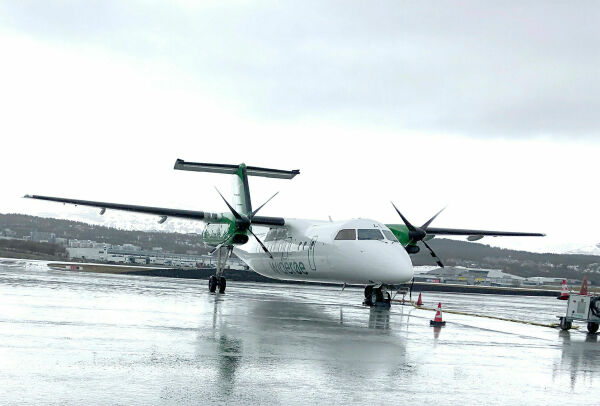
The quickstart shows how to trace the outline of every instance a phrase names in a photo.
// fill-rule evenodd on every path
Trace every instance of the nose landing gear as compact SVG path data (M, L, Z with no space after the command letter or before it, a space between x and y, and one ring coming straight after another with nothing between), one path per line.
M366 285L364 292L365 298L363 302L364 306L390 308L391 304L391 296L384 285Z
M218 247L218 257L217 264L216 275L210 275L208 282L209 292L214 293L218 287L218 292L222 294L225 292L226 286L226 279L223 275L225 266L227 262L230 257L233 250L233 246L228 246L226 255L224 261L222 261L222 247Z

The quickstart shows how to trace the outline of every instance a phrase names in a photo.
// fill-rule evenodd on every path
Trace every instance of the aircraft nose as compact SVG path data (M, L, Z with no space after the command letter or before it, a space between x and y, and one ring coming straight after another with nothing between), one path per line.
M381 282L393 284L397 284L409 282L413 277L414 273L411 259L402 245L398 243L386 243L381 249L378 257L378 273L381 273Z
M340 245L340 255L337 259L341 269L345 269L353 273L356 277L352 280L360 284L376 284L380 283L394 285L405 283L409 282L413 277L413 268L411 260L405 249L400 243L384 241L359 241L358 244L343 246Z

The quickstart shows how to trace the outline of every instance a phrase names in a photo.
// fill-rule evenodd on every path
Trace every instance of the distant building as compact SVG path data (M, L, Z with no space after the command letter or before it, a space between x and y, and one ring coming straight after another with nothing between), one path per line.
M16 237L16 232L8 228L6 228L2 230L2 234L3 236L12 238Z
M127 243L128 244L124 244L121 246L123 250L138 251L140 251L142 247L131 244Z
M40 242L55 243L56 235L53 233L43 232L33 231L31 232L30 233L30 240L36 242Z
M107 261L108 255L108 246L104 245L100 246L91 246L67 247L66 249L71 259L80 259L84 261L88 260L91 261Z
M527 286L560 286L565 278L535 277L526 278L515 275L509 274L497 269L492 269L470 268L458 266L441 268L433 267L415 267L415 281L434 283L443 283L473 285L496 286L514 287ZM576 287L581 284L581 280L573 279L567 279L567 284L571 287Z
M130 244L126 244L114 246L93 241L85 241L71 240L67 249L70 258L74 260L103 262L119 264L127 264L146 265L150 264L191 269L216 266L217 257L213 256L194 254L178 254L167 252L158 247L154 247L151 251L144 251L140 247ZM237 258L230 258L228 261L228 266L233 269L244 270L248 269L247 265Z
M65 238L57 238L59 237L55 238L55 243L66 247L67 245L68 247L69 239Z
M443 283L473 285L502 286L520 286L524 278L519 276L508 274L496 269L488 269L457 267L446 267L444 268L436 268L421 272L415 272L415 281L420 281L434 283Z
M99 247L103 247L107 244L97 242L92 240L84 240L71 239L68 243L68 247L77 248L86 248Z

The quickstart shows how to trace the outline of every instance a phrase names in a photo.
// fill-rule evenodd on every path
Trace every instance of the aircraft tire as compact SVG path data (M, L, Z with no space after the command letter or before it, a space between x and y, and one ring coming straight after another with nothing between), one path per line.
M209 278L208 282L209 292L214 293L216 290L218 283L217 278L215 275L211 275Z
M560 328L565 331L571 329L572 325L572 323L567 321L568 320L564 317L561 317L560 320Z
M384 303L384 296L382 291L381 288L374 290L375 302L376 303Z
M219 280L218 281L219 293L224 293L226 288L226 279L225 277L221 277L217 279Z
M599 327L599 323L592 322L588 322L587 325L587 329L590 334L594 334L598 331Z
M372 299L373 291L373 287L372 285L368 285L365 287L364 294L365 298L363 302L363 305L368 306L372 306L373 304Z

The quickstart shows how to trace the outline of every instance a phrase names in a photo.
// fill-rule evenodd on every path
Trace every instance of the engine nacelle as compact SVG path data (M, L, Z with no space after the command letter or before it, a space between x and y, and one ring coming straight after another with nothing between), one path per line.
M202 238L206 244L215 246L224 243L236 245L242 245L248 242L249 238L247 234L243 231L239 231L236 227L234 223L208 223L203 231Z
M208 223L203 230L202 237L205 243L211 245L217 245L226 242L230 238L232 233L235 230L230 230L231 225L226 223Z
M236 233L238 234L234 234L231 241L233 245L242 245L248 242L249 238L246 234Z
M417 254L419 251L420 253L420 247L416 245L407 245L405 248L408 253L411 254Z

